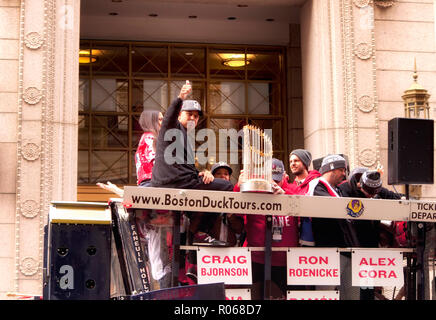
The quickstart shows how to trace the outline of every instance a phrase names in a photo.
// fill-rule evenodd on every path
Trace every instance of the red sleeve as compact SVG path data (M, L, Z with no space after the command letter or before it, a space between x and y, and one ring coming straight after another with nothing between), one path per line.
M153 148L153 144L154 138L153 134L149 133L144 133L141 137L135 156L135 160L137 177L137 182L138 184L145 179L151 179L152 169L154 164L155 156L155 152Z

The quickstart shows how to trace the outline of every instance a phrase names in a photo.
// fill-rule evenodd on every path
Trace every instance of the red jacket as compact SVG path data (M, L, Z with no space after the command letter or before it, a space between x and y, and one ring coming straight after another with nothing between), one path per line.
M288 216L273 216L273 236L272 247L294 247L298 246L298 232L297 223L298 221L296 217ZM265 247L265 241L266 216L262 215L249 214L245 215L245 218L246 223L245 228L247 235L247 247ZM286 252L276 252L272 252L271 264L274 266L286 266ZM252 251L252 261L257 263L264 264L264 251ZM239 193L240 189L239 186L235 186L234 191ZM277 235L274 235L274 230L277 230Z
M286 194L297 195L306 195L309 190L309 183L315 179L320 177L321 175L317 170L308 171L308 175L299 186L295 180L292 184L288 184L284 190ZM314 246L314 242L311 223L311 218L297 218L297 223L299 234L299 244L303 246Z
M154 164L155 158L156 153L153 147L154 135L150 132L144 132L141 137L137 150L135 154L135 159L137 178L137 184L139 185L142 181L147 179L151 179L152 175L152 169Z
M309 186L309 182L316 178L320 177L322 175L316 170L312 170L308 172L308 175L300 185L297 185L296 179L292 184L289 184L283 188L286 194L297 195L306 195L308 191Z

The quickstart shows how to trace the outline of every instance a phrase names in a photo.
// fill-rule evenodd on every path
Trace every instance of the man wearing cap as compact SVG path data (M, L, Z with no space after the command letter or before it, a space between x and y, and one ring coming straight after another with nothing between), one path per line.
M298 237L297 218L290 216L275 216L274 214L272 224L272 247L298 247ZM287 281L286 278L286 252L273 251L271 257L271 267L272 295L276 297L285 297ZM247 247L265 247L266 216L262 215L246 214ZM263 294L264 276L264 264L265 260L263 251L252 251L252 265L253 283L255 287L253 294L253 299L259 299L263 295L258 296L259 292ZM283 193L282 187L286 178L284 164L280 159L272 158L272 178L276 184L275 188ZM243 180L241 173L238 184L235 187L234 191L240 191L239 185Z
M195 166L194 148L192 139L188 139L188 128L195 128L197 125L202 112L200 104L194 100L186 100L192 89L191 84L187 80L177 97L168 108L164 116L160 130L157 138L155 163L152 172L151 186L163 188L195 189L227 191L233 191L233 186L230 182L223 179L214 179L213 175L207 171L199 173ZM204 227L201 241L206 245L224 245L226 244L208 236L208 233L213 224Z
M225 243L229 246L234 246L236 243L236 237L231 237L228 239L219 240L219 233L216 231L221 231L220 225L219 223L217 229L217 221L221 222L220 216L223 217L225 222L230 222L229 228L235 226L235 230L232 230L238 233L242 232L243 224L240 224L242 218L238 216L230 214L208 213L195 213L195 221L192 225L191 231L194 231L193 245L200 244L197 238L202 235L203 231L202 230L208 229L211 236L217 241L221 241ZM215 179L214 181L222 180L229 181L233 171L231 167L225 162L218 162L213 165L211 169L211 173ZM226 218L233 217L229 220ZM199 232L201 234L196 234Z
M209 235L221 241L226 242L228 246L234 246L241 245L240 241L240 237L244 230L244 220L242 216L237 214L220 213L219 216L208 213L195 212L191 219L189 229L191 234L196 234L199 229L201 230L201 225L205 223L209 223L207 220L213 219L213 225ZM223 179L229 182L233 171L231 167L225 162L216 162L211 169L211 173L215 179ZM193 281L194 285L197 280L196 252L192 250L189 251L186 266L186 276Z
M356 167L350 174L347 181L345 181L338 186L340 192L343 197L358 198L370 198L393 199L400 199L402 195L393 192L383 187L382 188L381 172L374 170L370 170L365 167ZM380 221L376 220L354 220L353 225L360 247L377 248L382 241L381 234L386 234L384 228L384 224L380 224ZM375 294L374 288L360 288L360 300L374 300ZM386 230L389 234L389 231L386 227Z

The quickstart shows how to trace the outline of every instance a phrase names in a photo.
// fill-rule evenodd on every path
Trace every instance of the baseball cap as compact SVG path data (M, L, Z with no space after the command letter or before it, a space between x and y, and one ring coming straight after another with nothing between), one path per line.
M272 160L272 179L276 181L281 181L283 177L284 171L285 171L283 162L281 160L274 158Z
M232 169L226 162L221 161L216 163L212 166L211 171L212 175L214 175L215 171L219 169L220 168L225 168L229 171L229 175L231 175L233 170Z
M204 115L201 109L201 105L195 100L184 100L182 106L181 111L198 111L200 116Z

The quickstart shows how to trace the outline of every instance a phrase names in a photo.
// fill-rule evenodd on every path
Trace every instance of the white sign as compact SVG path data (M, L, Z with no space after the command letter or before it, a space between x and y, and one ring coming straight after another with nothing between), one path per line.
M287 255L287 285L340 285L340 262L339 253L336 248L293 248L288 250Z
M197 270L198 284L202 284L222 282L226 284L252 284L251 253L247 248L240 247L220 248L215 247L211 248L200 247L197 252Z
M251 289L247 289L249 288L245 289L226 289L225 292L226 300L251 300Z
M339 300L339 291L287 291L287 300Z
M352 253L352 286L368 287L381 286L393 286L402 287L404 282L403 265L403 255L399 251L354 249Z
M415 203L411 203L411 210L409 219L413 221L434 222L436 222L436 203L434 202L413 202Z

